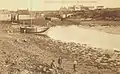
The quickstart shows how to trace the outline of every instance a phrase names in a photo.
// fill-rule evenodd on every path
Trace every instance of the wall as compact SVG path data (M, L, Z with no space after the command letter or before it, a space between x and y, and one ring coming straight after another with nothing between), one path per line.
M31 16L29 15L17 15L19 16L18 19L21 20L27 20L31 19ZM32 19L35 19L34 15L33 17L32 15Z
M0 14L0 21L11 21L11 14Z
M18 19L21 20L26 20L31 19L30 15L18 15Z

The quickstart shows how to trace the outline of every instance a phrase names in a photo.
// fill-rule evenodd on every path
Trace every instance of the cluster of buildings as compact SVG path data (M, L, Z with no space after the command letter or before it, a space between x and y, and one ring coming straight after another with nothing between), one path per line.
M36 16L37 14L29 11L28 9L23 10L11 11L10 11L3 9L1 10L0 11L0 21L12 21L25 20L34 19L38 17Z
M38 12L30 11L28 9L13 11L11 11L3 9L1 10L0 11L0 21L13 21L24 20L28 20L38 18L41 16L43 16L45 15ZM83 11L81 10L85 11L99 9L104 9L104 6L96 6L98 7L90 6L76 5L72 5L74 6L70 6L66 8L67 7L61 7L59 11L66 11L64 12L69 11ZM62 17L65 17L64 13ZM69 16L73 14L71 14L66 15Z
M12 17L11 13L7 10L0 10L0 21L2 21L6 20L11 21L11 17Z
M59 13L62 18L70 17L74 15L76 15L74 13L71 13L71 12L74 12L74 11L76 12L76 11L90 11L90 10L102 10L106 8L104 6L96 6L96 7L94 6L73 5L73 6L69 6L69 7L62 7L60 8ZM86 19L86 20L91 20L91 18L90 19ZM84 20L84 19L81 19L81 20ZM70 12L70 13L69 13Z
M85 11L98 9L104 9L104 6L95 6L97 7L93 6L88 6L78 5L75 5L67 7L62 7L61 6L60 11Z

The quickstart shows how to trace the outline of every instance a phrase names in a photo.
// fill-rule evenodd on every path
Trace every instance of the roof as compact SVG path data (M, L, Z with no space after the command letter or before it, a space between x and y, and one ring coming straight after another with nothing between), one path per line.
M103 6L96 6L99 7L105 7Z
M9 14L11 13L7 10L3 10L5 9L1 10L0 9L0 14Z
M17 14L22 15L30 15L30 12L27 10L17 10Z
M96 8L93 6L87 6L85 7L92 8Z

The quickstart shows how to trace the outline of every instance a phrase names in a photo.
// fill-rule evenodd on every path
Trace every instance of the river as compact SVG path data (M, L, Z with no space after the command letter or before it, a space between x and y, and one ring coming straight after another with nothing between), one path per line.
M111 34L100 31L93 29L88 29L75 26L70 26L66 27L62 26L56 26L58 27L54 27L50 28L48 32L47 31L47 35L53 39L58 40L69 42L74 42L83 44L87 44L89 46L100 48L108 49L112 49L116 48L120 49L120 35Z

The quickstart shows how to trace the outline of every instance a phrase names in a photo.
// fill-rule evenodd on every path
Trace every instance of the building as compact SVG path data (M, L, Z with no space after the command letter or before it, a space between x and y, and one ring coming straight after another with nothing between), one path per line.
M88 7L82 6L81 9L83 11L88 11L90 9Z
M0 10L0 21L11 21L11 13L7 10Z
M89 10L94 10L96 8L93 6L85 6L88 7Z
M74 5L73 8L74 6L74 11L80 11L82 9L80 8L84 6L79 5Z
M95 8L99 10L104 9L104 6L98 6Z
M71 7L68 7L68 10L71 11L85 11L90 10L94 10L94 6L87 6L79 5L75 5Z
M81 6L79 5L73 5L75 6L70 6L68 7L68 11L80 11L81 10Z
M31 15L34 15L30 13L29 10L17 10L16 14L17 12L17 19L20 20L28 20L36 18L35 17Z
M59 11L61 12L69 10L65 7L61 7Z

